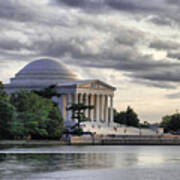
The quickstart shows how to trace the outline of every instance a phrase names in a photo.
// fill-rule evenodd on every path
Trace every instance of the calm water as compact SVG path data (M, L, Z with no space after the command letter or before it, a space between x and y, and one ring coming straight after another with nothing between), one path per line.
M0 179L3 180L24 180L28 179L39 180L53 179L64 180L140 180L180 180L180 146L56 146L52 147L32 147L24 148L18 147L4 148L0 147Z

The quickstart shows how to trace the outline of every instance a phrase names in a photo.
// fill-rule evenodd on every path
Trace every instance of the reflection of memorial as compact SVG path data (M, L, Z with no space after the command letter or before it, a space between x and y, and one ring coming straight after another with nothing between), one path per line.
M4 165L4 167L8 166L10 162L9 163L9 159L13 159L14 161L14 167L15 165L17 166L12 169L12 172L21 174L25 172L27 173L30 172L43 172L41 171L47 172L54 171L58 171L63 170L61 171L80 169L94 169L107 168L114 167L113 163L115 162L115 157L110 154L100 153L72 153L52 154L38 154L32 153L34 154L8 154L0 155L4 158L1 158L1 163L0 167ZM24 169L22 168L18 168L18 164L22 164L24 165Z
M114 167L115 157L110 154L104 153L68 153L66 154L52 155L51 157L58 165L56 168L63 170L84 169L92 169L109 168ZM59 164L58 162L59 160Z
M97 80L79 80L77 76L70 71L63 65L58 62L51 59L40 59L30 63L17 73L15 77L11 79L10 84L6 84L5 88L8 93L11 93L18 90L33 90L31 89L39 90L44 88L50 85L55 84L57 85L57 92L61 93L61 97L55 100L59 103L59 107L65 120L71 120L71 111L67 111L66 108L68 104L75 103L83 103L87 105L93 105L94 109L90 111L86 111L86 116L90 121L98 124L105 123L109 124L109 123L113 122L113 99L115 88L101 81Z

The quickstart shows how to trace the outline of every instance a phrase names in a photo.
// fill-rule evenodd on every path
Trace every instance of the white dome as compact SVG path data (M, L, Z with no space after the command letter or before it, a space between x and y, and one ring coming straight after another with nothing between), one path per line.
M44 85L46 86L54 84L61 84L72 81L79 80L75 74L74 74L61 63L57 62L56 60L50 59L39 59L32 62L27 65L21 70L16 74L15 78L12 78L11 80L11 84L22 85L26 86L39 85Z

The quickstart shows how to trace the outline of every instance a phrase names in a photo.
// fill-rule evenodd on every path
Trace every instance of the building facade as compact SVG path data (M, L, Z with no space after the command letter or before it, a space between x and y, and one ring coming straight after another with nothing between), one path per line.
M15 75L15 77L11 79L9 84L5 84L5 88L8 94L20 90L41 90L51 85L57 85L57 92L61 94L60 98L54 97L54 100L58 103L63 117L65 121L71 121L71 111L66 111L66 108L73 103L83 103L87 105L92 105L95 107L91 110L87 110L85 113L86 117L88 118L90 122L99 124L103 123L110 124L113 120L114 115L113 114L113 101L115 88L99 80L81 80L73 73L62 64L52 59L40 59L32 62L27 65Z

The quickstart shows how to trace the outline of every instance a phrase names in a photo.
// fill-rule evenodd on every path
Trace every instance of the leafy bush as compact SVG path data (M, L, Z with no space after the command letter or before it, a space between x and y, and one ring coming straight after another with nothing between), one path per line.
M128 106L126 111L121 111L120 113L116 112L115 113L114 121L117 123L121 124L125 124L129 126L133 126L137 127L139 124L139 120L138 116L130 106Z
M10 98L10 103L16 107L17 114L17 118L12 122L12 131L15 137L20 139L30 137L34 139L41 139L48 138L53 139L58 138L61 136L63 129L63 120L60 112L58 107L54 104L52 100L38 96L36 93L28 91L19 91L12 94Z
M180 131L180 114L178 113L176 113L176 114L164 116L162 119L162 121L160 125L162 127L163 127L165 132L176 131Z
M12 133L11 132L11 124L16 118L16 114L15 107L8 102L8 101L3 98L0 98L0 139L6 139L10 138Z

